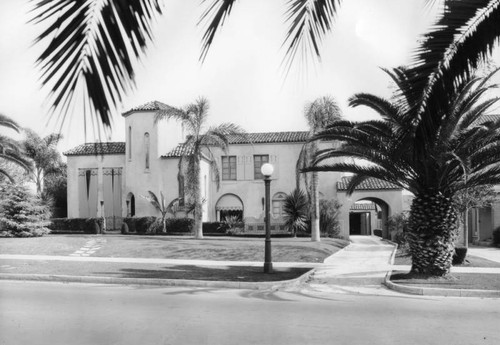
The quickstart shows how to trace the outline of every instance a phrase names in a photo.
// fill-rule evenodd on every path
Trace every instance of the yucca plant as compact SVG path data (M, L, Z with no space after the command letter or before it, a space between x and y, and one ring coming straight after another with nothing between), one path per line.
M397 92L390 101L370 94L358 94L349 99L352 106L368 106L380 114L383 119L363 122L338 121L317 135L315 139L336 140L344 143L338 148L319 150L314 165L308 171L344 171L354 173L348 187L348 193L352 193L357 185L370 176L390 182L413 193L414 197L410 212L407 237L412 257L412 272L439 276L449 273L454 247L454 240L457 233L457 212L453 201L456 194L465 189L483 185L500 183L500 121L482 117L499 101L498 97L488 98L485 93L495 87L487 84L490 76L483 78L467 78L455 84L454 91L448 90L448 97L432 94L422 111L417 111L412 97L414 85L412 81L414 70L398 69L387 71L397 86Z
M284 219L285 227L296 237L298 231L306 231L308 226L309 212L309 205L308 200L306 195L303 191L299 189L295 189L289 194L285 198L283 207Z

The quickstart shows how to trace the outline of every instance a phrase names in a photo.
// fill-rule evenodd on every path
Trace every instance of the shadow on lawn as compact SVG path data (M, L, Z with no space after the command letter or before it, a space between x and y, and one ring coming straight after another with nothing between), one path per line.
M255 282L272 282L292 279L297 278L310 270L306 268L297 268L275 269L274 273L270 274L264 273L262 267L232 266L203 267L187 265L176 265L174 266L168 266L157 269L136 269L128 268L110 272L95 272L94 274L113 277L122 278L153 279L181 279L190 280L213 281Z

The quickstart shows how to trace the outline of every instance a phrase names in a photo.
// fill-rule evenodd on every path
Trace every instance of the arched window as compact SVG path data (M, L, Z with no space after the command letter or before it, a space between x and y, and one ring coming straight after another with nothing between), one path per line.
M283 217L284 215L283 208L286 195L285 193L279 192L274 195L272 199L272 213L274 217Z
M129 126L128 131L128 159L131 160L132 154L132 131L131 126Z
M144 135L144 139L145 155L145 169L148 170L149 170L150 166L150 142L149 133L146 132Z

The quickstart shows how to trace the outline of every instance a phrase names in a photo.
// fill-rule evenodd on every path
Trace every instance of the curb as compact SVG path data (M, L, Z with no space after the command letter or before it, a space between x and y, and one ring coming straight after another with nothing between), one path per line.
M438 288L420 287L416 287L405 285L395 283L390 280L392 274L392 270L387 273L384 281L384 285L388 288L395 291L408 294L417 295L427 296L456 297L471 297L494 298L500 298L500 290L483 290L461 289L450 289Z
M164 286L189 287L200 287L223 288L262 290L286 288L298 285L309 279L310 275L313 273L314 269L311 270L296 278L288 280L269 282L246 282L224 281L185 280L183 279L159 279L137 278L125 278L86 276L54 275L44 274L10 274L6 273L0 274L0 280L35 281L52 282L75 283L113 284L128 285Z
M500 290L483 290L461 289L449 289L439 288L417 287L394 283L390 279L392 275L392 270L387 272L387 273L383 283L388 289L407 294L427 296L456 297L472 297L495 298L500 297ZM398 245L390 240L384 240L390 243L396 245L389 263L393 265Z

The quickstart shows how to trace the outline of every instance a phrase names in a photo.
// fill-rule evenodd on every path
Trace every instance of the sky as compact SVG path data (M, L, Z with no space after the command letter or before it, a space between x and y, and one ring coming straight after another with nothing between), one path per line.
M204 26L197 25L202 10L200 1L164 0L163 15L154 23L154 41L136 68L136 86L124 99L113 119L113 129L107 141L124 141L125 131L121 112L153 100L180 107L194 101L199 96L207 97L210 103L209 124L232 122L251 132L307 130L303 112L306 104L319 97L329 95L337 100L346 119L361 120L376 116L368 110L348 108L347 99L357 92L368 92L383 96L390 95L388 78L381 69L408 64L419 37L431 23L432 12L425 9L423 0L344 0L332 32L323 40L321 61L316 63L296 64L285 79L281 65L285 52L282 44L287 28L285 21L286 0L239 0L218 35L203 65L199 60ZM15 119L19 124L33 129L43 136L55 131L56 127L47 124L48 103L44 102L49 91L42 88L35 62L42 49L42 45L32 45L41 27L28 23L30 4L28 0L0 0L0 30L3 34L0 40L0 112ZM96 139L89 136L85 139L82 119L74 118L63 131L64 138L59 147L61 151Z

